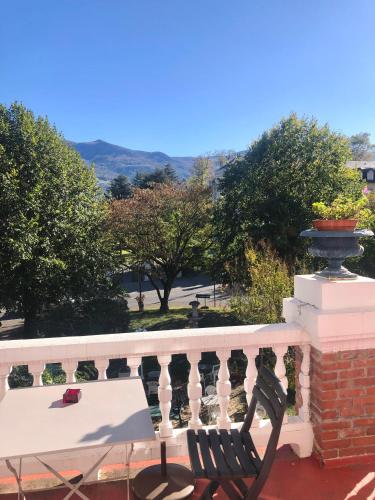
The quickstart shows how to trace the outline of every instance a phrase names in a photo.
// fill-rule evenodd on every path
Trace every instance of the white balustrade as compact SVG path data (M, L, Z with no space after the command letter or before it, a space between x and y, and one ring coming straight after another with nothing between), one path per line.
M45 364L60 363L66 374L67 383L74 383L78 361L94 360L99 380L105 380L109 359L126 357L132 376L137 376L142 357L157 356L161 368L158 391L161 415L159 433L161 438L167 438L175 447L173 453L186 455L185 439L180 437L187 429L173 429L170 417L172 391L169 367L172 355L185 354L191 366L187 389L191 414L188 426L193 429L203 428L199 415L201 407L202 389L198 365L202 352L216 352L220 362L220 367L216 386L220 412L217 419L217 427L229 429L231 425L228 413L228 408L231 390L228 365L231 351L242 349L248 360L244 389L249 402L257 372L255 360L260 348L272 348L277 357L275 372L287 389L286 371L283 358L288 346L300 346L303 356L299 378L303 403L298 416L292 417L284 424L280 437L280 444L295 443L306 457L312 441L311 424L309 420L309 364L310 340L308 334L298 325L294 323L267 325L246 325L226 327L148 332L100 335L80 337L65 337L29 340L4 341L0 343L0 400L8 389L8 377L13 366L28 365L29 371L34 376L34 385L40 384ZM252 429L254 440L263 444L269 432L268 423L255 417ZM157 441L155 445L148 443L139 448L146 450L153 447L152 456L157 453L158 448ZM145 459L150 456L146 452L138 458ZM115 460L122 461L119 455Z
M109 364L108 359L104 358L99 358L94 360L95 368L96 368L98 372L98 380L106 380L107 378L107 369Z
M288 383L286 375L286 369L284 360L284 356L287 351L287 346L283 345L282 346L278 346L273 348L273 350L276 356L275 374L279 379L281 383L285 390L286 391L288 387Z
M216 385L220 409L220 413L217 419L217 424L220 429L230 429L231 422L228 413L228 409L231 390L231 384L229 378L228 360L231 354L231 350L225 349L227 350L218 350L217 355L220 361L220 366L218 376L218 380Z
M258 371L255 364L256 358L259 354L259 348L250 347L242 349L248 360L246 371L246 377L244 381L244 388L248 405L249 405L252 397L252 391L257 377ZM260 419L257 413L255 413L251 426L255 428L260 426Z
M284 356L287 351L288 346L283 345L272 348L276 356L275 374L279 379L286 392L288 387L288 381L286 375L286 369L284 360ZM286 412L283 420L283 424L287 423L288 418Z
M161 369L159 380L158 394L161 416L163 417L159 426L159 431L160 437L164 438L169 437L173 435L173 428L172 424L170 420L170 415L172 395L172 391L171 380L169 373L169 364L171 360L171 355L163 355L158 357L158 361L160 365Z
M62 363L62 367L63 371L66 373L66 383L70 384L76 382L76 375L75 373L77 369L77 360L73 359L67 359L69 360L64 360Z
M188 388L188 394L191 413L191 417L188 424L189 428L194 429L198 429L202 427L202 423L199 416L201 405L202 389L198 364L201 358L201 353L194 351L187 353L187 358L191 366L190 370Z
M32 362L28 364L28 371L33 377L33 386L39 386L43 385L42 376L45 369L45 363L40 361L36 361L38 362Z
M301 419L305 422L309 422L310 418L310 412L309 408L310 404L310 378L309 374L310 366L310 345L306 344L302 346L302 352L303 356L301 366L301 371L299 375L299 380L301 388L302 406L299 410L299 415Z
M13 367L9 364L1 363L0 366L0 401L5 395L7 390L9 390L8 378L12 368Z
M141 358L139 357L129 357L127 360L127 365L129 366L130 370L130 375L131 377L135 377L139 375L138 371L141 363Z

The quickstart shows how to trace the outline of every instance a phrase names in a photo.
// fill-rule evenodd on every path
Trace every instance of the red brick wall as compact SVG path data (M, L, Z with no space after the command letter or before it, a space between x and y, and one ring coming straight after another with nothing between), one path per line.
M310 382L311 392L311 418L314 430L314 451L324 463L351 461L350 456L358 460L362 456L375 455L375 349L352 351L344 351L337 353L322 353L312 347L311 352Z

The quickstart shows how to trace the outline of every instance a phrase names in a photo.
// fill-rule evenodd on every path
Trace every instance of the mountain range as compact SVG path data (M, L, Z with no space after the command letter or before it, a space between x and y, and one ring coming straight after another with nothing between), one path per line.
M184 179L190 176L193 164L197 157L189 156L173 157L158 151L150 152L131 149L109 143L99 139L91 142L78 142L68 141L68 144L79 152L80 156L89 164L94 164L96 175L101 186L105 189L109 186L110 181L118 175L126 175L131 181L138 172L146 173L153 170L157 167L163 167L168 163L175 169L177 174L180 179ZM214 155L209 157L214 161L216 174L220 168L219 156ZM365 168L359 164L365 162L348 162L352 168ZM246 151L240 151L237 155L243 155Z
M78 151L82 158L89 164L94 164L96 175L100 183L103 187L107 186L112 179L119 175L126 175L131 180L137 172L149 172L155 169L155 167L162 167L169 163L175 169L179 178L183 179L189 176L196 157L189 156L183 157L172 157L162 152L149 152L130 149L109 143L99 139L91 142L78 142L68 141L69 145Z

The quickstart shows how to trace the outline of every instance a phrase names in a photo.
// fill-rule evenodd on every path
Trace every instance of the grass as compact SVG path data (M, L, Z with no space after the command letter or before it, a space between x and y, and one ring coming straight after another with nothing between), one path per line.
M150 309L146 310L142 313L135 311L130 311L130 320L129 331L133 331L142 330L153 331L190 328L188 315L191 313L191 308L171 308L168 313L160 313L158 309ZM229 326L242 324L234 314L225 309L219 308L209 308L211 309L199 311L201 318L199 324L199 328L206 327Z

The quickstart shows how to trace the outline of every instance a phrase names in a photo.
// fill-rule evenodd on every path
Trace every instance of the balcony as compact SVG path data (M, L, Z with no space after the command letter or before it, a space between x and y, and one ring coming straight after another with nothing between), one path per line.
M8 378L13 367L26 364L33 379L33 385L42 385L42 376L47 364L60 362L68 383L74 383L78 362L91 360L97 370L99 380L106 379L110 360L125 358L131 376L138 376L143 359L154 356L160 366L158 393L160 420L155 430L157 439L151 443L137 443L132 458L132 472L143 465L159 459L160 439L167 441L167 454L176 461L186 462L188 454L185 441L186 427L174 426L170 417L173 394L170 367L173 355L186 356L189 367L186 371L188 402L188 427L195 429L204 427L201 419L202 395L200 364L202 353L216 353L219 367L216 388L218 399L218 413L213 424L225 429L242 424L231 421L228 411L232 387L230 379L231 356L240 351L248 359L243 389L248 401L257 374L256 359L261 349L272 349L276 359L275 372L283 384L288 387L284 357L290 346L296 349L297 404L295 414L285 414L279 442L280 449L269 481L261 497L265 499L330 498L366 498L355 494L357 490L367 491L373 483L371 466L367 465L373 455L368 431L375 424L374 415L368 407L371 403L369 390L350 399L351 384L360 387L360 381L369 381L375 355L375 294L369 296L375 285L375 281L365 278L349 283L334 283L315 279L310 276L296 277L294 298L284 300L285 323L268 325L253 325L154 332L129 333L94 336L5 341L1 343L0 372L0 400L9 389ZM97 451L92 449L76 454L61 454L50 457L50 464L58 471L85 471L97 458ZM100 478L114 479L124 454L114 447L98 470L94 470L88 479L93 482ZM265 446L269 432L269 421L258 417L251 430L255 444L260 448ZM341 460L337 465L346 466L350 457L358 465L353 469L320 469L316 458L312 458L313 448L320 461ZM23 475L38 478L41 466L30 459L23 459ZM121 489L121 482L95 485L97 493L100 488L112 488L112 495L92 493L93 498L115 498L117 488ZM6 485L12 483L8 469L0 463L0 492L7 490ZM360 419L366 414L369 421L364 429L364 437L354 432L355 418ZM347 394L343 404L335 400L339 395L339 381L345 381ZM347 445L339 442L343 431L338 429L350 429L353 433L346 436ZM57 490L48 497L46 492L34 498L59 498ZM357 404L361 411L351 414L347 410ZM315 488L317 480L323 482L321 495ZM338 407L336 414L328 415L329 409ZM362 451L357 451L359 443L358 439L362 439ZM86 486L89 490L93 492L94 486ZM352 490L363 480L363 484Z

